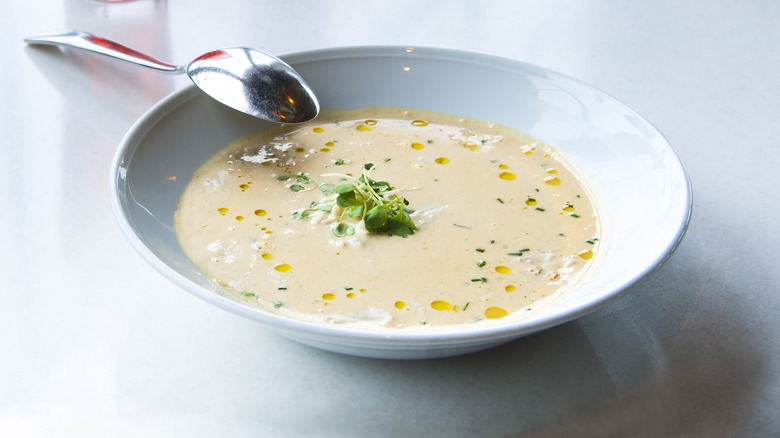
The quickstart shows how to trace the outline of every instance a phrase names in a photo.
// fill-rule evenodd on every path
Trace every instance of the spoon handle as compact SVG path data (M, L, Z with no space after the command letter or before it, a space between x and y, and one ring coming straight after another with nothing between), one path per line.
M151 57L112 41L98 37L87 32L67 30L25 38L24 41L29 44L42 44L66 46L85 50L104 55L128 62L157 70L162 72L174 74L179 74L184 72L184 68L180 66L168 64L157 60Z

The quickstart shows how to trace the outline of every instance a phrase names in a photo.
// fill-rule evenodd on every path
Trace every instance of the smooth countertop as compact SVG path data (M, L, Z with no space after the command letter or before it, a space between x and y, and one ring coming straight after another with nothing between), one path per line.
M431 2L407 1L152 1L45 0L8 3L0 17L4 62L0 70L0 202L0 268L0 437L397 437L401 436L454 437L767 437L780 435L780 269L776 266L780 244L780 3L772 1L469 1ZM507 57L550 68L592 84L617 97L654 123L677 149L690 174L694 191L694 216L682 245L670 260L621 299L586 317L481 353L439 360L389 361L346 356L299 345L186 294L144 263L120 234L108 202L108 169L116 147L135 120L164 96L187 85L186 77L167 76L93 55L54 48L25 47L23 37L58 28L83 29L126 44L168 62L184 63L213 48L245 45L276 54L340 46L389 44L454 48Z

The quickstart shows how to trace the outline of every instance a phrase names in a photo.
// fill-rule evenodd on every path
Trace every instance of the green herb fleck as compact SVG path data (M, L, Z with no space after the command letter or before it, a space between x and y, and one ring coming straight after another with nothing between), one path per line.
M546 210L543 208L538 207L534 209L537 211L543 212Z
M282 302L277 300L273 302L273 306L275 309L279 309L279 308L283 307L283 303Z
M486 266L487 262L484 260L480 260L476 265L479 267L483 267Z
M500 198L496 198L496 199L499 203L504 204L504 201Z
M485 251L485 249L483 248L477 248L475 249L477 252L484 253Z
M531 250L529 248L525 248L520 250L519 250L516 252L512 253L508 253L509 256L517 256L522 257L526 251L527 252Z
M570 216L575 218L579 218L581 217L580 215L575 213L571 213Z
M488 282L487 278L483 277L479 278L475 278L471 279L471 282L479 282L486 283Z
M243 291L242 290L241 294L247 297L253 298L257 298L257 295L254 293Z

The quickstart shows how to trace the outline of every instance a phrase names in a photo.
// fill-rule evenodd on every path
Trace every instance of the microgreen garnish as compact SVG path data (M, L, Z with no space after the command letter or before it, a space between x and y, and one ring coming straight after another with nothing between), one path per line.
M292 213L294 218L307 219L310 213L315 211L332 212L335 205L342 209L332 233L338 237L347 237L355 234L354 226L344 222L344 217L361 218L367 231L375 233L386 233L392 236L406 237L414 233L417 229L409 215L414 211L404 208L410 203L399 193L407 188L396 188L386 181L373 180L370 175L378 165L367 163L363 166L362 174L357 178L344 174L325 176L340 176L344 182L337 185L326 183L322 184L307 175L298 175L295 180L301 184L293 184L290 188L296 192L309 189L303 188L295 188L296 185L314 183L326 197L318 202L313 202L309 207ZM337 160L336 165L340 162L344 164L343 160ZM383 163L390 162L388 157Z
M334 164L338 166L345 164L345 161L342 159L336 159L335 161L334 159Z
M333 234L337 237L347 237L355 234L355 230L353 226L348 224L340 223L333 229Z
M335 192L335 186L332 184L327 183L319 184L319 188L325 196L330 195Z

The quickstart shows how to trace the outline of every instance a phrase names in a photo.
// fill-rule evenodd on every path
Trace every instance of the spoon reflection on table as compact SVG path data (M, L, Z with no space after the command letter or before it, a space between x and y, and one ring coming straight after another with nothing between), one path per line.
M267 121L279 123L298 123L310 120L317 116L320 108L317 98L305 80L290 66L274 56L248 48L229 48L212 51L200 56L185 66L167 64L119 44L82 31L65 30L57 32L25 38L25 43L67 46L101 54L166 73L177 74L186 73L199 88L216 100L232 108Z

